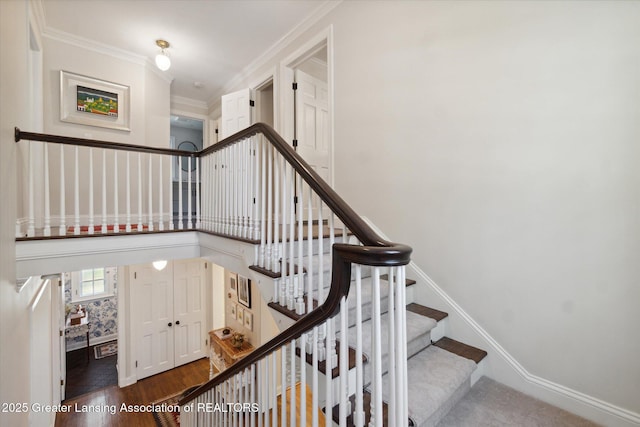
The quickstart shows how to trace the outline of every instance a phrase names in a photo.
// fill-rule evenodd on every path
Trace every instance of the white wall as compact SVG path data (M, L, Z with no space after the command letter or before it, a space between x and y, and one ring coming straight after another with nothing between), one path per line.
M85 138L89 138L142 145L164 147L169 147L169 133L170 83L151 70L145 63L114 56L86 47L82 47L50 37L44 37L44 54L45 132L55 134ZM60 97L60 70L62 70L124 85L130 88L130 131L126 131L62 122L59 115Z
M640 375L638 326L640 227L637 217L640 175L636 162L640 155L638 117L640 3L531 3L509 2L481 3L368 3L366 7L346 3L336 19L336 184L339 191L361 213L371 217L391 238L413 245L415 262L531 373L630 410L640 413ZM358 15L358 26L348 26L348 16Z
M329 24L333 25L335 76L335 184L339 193L361 214L371 218L390 238L414 246L414 261L531 374L627 410L640 414L639 312L640 224L637 218L640 190L638 106L640 82L640 2L375 2L344 2L270 62L232 89L244 87ZM496 370L490 374L519 388L526 388L522 380ZM545 398L554 399L555 393L547 391Z
M18 126L26 129L31 124L27 96L29 84L28 77L28 36L29 32L27 6L26 2L10 1L0 1L0 198L1 202L0 207L0 402L29 402L30 394L29 388L30 378L28 361L30 356L29 335L29 324L27 307L36 289L26 288L19 295L15 289L15 244L14 239L16 212L16 146L13 140L13 127ZM24 413L3 413L0 419L0 426L26 426L28 422L28 414Z
M158 147L169 147L170 83L144 62L133 58L117 57L87 46L83 47L46 35L43 39L44 63L44 133ZM60 119L60 74L61 70L121 84L130 87L130 132L63 122ZM59 145L49 144L52 227L58 227L60 214L60 172ZM74 198L74 147L65 147L65 180L67 225L73 224ZM95 174L94 185L95 198L94 211L101 217L102 178L102 150L94 150L93 161ZM108 151L106 158L107 171L106 178L108 224L113 224L114 191L113 152ZM89 148L79 148L80 194L84 196L89 193ZM119 223L124 223L125 203L125 153L118 152L119 195ZM142 181L142 211L146 214L148 210L148 155L142 154ZM170 205L168 179L170 159L163 155L163 170L166 177L164 188L164 209L167 213ZM132 212L138 212L138 187L134 184L131 189ZM153 179L157 182L160 156L153 156ZM87 200L81 196L80 215L85 217L89 212ZM23 219L26 215L26 201L24 200L17 216ZM158 202L158 184L153 188L155 207ZM22 157L26 158L26 143L21 143ZM131 156L132 164L136 165L138 154ZM43 197L41 191L37 191L36 203ZM132 182L137 183L137 174L131 176ZM42 184L36 181L36 189Z

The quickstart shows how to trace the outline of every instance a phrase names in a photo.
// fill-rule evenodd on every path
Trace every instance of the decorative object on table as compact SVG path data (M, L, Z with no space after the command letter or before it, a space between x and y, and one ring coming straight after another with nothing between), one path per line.
M250 311L245 309L244 312L244 325L248 330L253 331L253 315Z
M248 278L238 275L237 296L238 302L247 307L247 308L251 308L251 282Z
M60 120L65 122L121 130L130 131L129 116L130 88L127 86L65 71L60 71Z
M244 338L245 338L243 334L237 332L232 335L231 340L231 345L235 347L236 348L241 348L244 342Z
M79 325L82 323L82 319L87 316L86 315L86 311L79 303L74 313L69 314L70 324L71 325Z
M95 358L96 360L115 355L117 354L118 346L117 340L115 341L111 341L106 343L95 345L94 348Z

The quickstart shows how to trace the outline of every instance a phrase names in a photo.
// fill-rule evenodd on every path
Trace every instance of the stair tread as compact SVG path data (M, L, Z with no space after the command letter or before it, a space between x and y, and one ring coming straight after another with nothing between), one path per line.
M363 408L365 415L364 426L369 425L370 419L371 394L366 389L363 393ZM335 405L332 410L332 420L338 425L340 421L340 409L339 405ZM382 408L383 416L383 426L389 426L388 419L388 406L386 402L383 402ZM353 413L346 417L346 426L351 427L355 426L355 422L353 419ZM352 409L355 407L355 394L350 396L349 400ZM413 421L409 418L407 425L409 427L414 427Z
M267 269L257 265L249 266L249 269L275 279L281 278L283 274L283 270L276 272ZM298 273L298 265L294 265L293 273L297 275ZM289 263L287 263L287 268L285 272L284 270L285 276L289 274ZM303 275L307 273L306 269L307 268L303 267Z
M276 302L270 302L266 305L271 308L292 319L296 321L305 316L307 314L299 314L294 311L296 310L291 310L284 306L283 306ZM312 303L314 309L318 307L318 302L315 298ZM303 297L305 306L306 308L307 302L307 297L305 296Z
M356 352L354 348L350 347L348 349L348 370L355 368L356 364ZM338 362L336 366L331 370L332 378L337 378L340 374L340 361L338 357ZM318 361L318 369L321 373L326 374L326 361ZM305 359L307 364L312 365L313 363L313 358L312 354L306 353ZM297 347L296 350L296 355L300 357L301 348ZM362 358L363 363L367 362L367 357L363 353ZM336 349L339 349L340 343L339 339L336 342Z
M410 286L416 284L417 282L413 279L406 278L405 280L406 286ZM379 277L383 280L388 281L389 277L388 274L384 274Z
M472 360L477 364L478 363L487 356L487 352L478 348L465 344L447 337L444 337L432 344L435 346L448 351L459 356Z
M271 302L266 305L272 308L290 318L297 321L305 315L296 314L295 310L290 310L285 306L280 305L278 302ZM371 300L372 290L370 285L372 280L369 276L368 278L362 278L362 299L363 305L369 304ZM349 309L352 309L356 307L355 286L350 289L349 295L347 300ZM381 280L381 295L387 295L388 291L388 282L385 280ZM313 305L314 309L318 307L319 304L317 299L318 295L318 291L313 291ZM329 290L327 288L324 293L325 297L328 295ZM253 270L258 271L257 268L249 267ZM307 301L307 297L304 297L306 307ZM423 313L416 311L416 313L424 315ZM407 282L407 287L411 284ZM426 316L432 318L434 316Z
M424 316L432 318L438 322L442 320L447 317L448 317L448 313L441 311L428 307L415 303L411 303L407 305L407 310Z
M438 324L433 319L410 312L406 312L406 316L407 324L406 328L407 356L410 357L420 352L431 344L431 338L430 331ZM388 331L389 317L387 312L381 316L382 366L388 367ZM362 332L361 336L363 349L363 354L371 360L372 326L373 321L370 319L362 323ZM356 326L349 328L348 337L348 344L352 347L356 347L357 339ZM367 385L371 383L371 368L368 364L364 364L364 384ZM339 322L336 322L336 331L339 327Z
M469 359L461 357L435 346L429 346L408 360L407 366L408 380L408 399L409 417L418 427L430 423L430 419L455 393L470 377L477 365ZM383 400L388 401L389 397L389 374L384 374L382 380Z

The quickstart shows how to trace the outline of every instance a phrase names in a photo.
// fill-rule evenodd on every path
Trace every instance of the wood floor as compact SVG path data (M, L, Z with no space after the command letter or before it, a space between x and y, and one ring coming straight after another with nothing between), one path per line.
M83 427L90 426L113 427L155 427L156 423L151 413L137 413L119 412L123 402L129 405L145 405L182 391L194 385L207 381L209 374L209 360L205 358L160 374L146 378L133 385L123 388L113 386L64 401L62 405L71 405L71 413L57 413L55 427ZM85 407L90 408L110 408L115 405L115 415L108 410L100 412L75 412L76 405L80 411Z

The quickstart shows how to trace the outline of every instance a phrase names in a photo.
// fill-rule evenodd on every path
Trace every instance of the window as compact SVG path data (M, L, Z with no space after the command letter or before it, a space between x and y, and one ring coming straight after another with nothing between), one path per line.
M112 296L114 295L113 288L113 277L115 273L114 269L104 268L88 269L72 273L72 301L75 302Z

